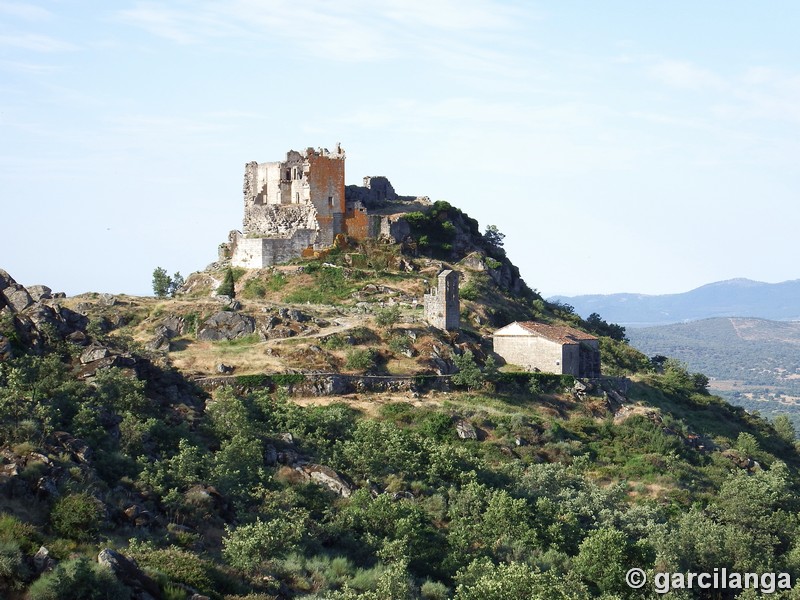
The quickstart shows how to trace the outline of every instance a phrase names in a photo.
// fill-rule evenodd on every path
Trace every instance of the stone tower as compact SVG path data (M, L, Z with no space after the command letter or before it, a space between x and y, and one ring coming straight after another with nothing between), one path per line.
M458 330L460 325L459 280L459 273L452 270L443 270L437 277L437 287L431 289L430 293L424 295L424 313L426 321L431 325L443 330Z

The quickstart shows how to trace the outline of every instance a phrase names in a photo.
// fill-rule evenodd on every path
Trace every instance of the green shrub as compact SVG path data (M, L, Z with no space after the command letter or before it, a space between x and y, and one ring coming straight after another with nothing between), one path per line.
M285 302L296 303L330 304L334 301L343 299L355 291L356 287L349 279L344 269L328 266L322 266L317 269L310 270L306 268L306 273L312 273L315 279L314 284L293 291L284 298Z
M398 335L394 335L390 338L389 342L389 346L391 350L395 353L401 353L408 350L412 347L411 339L406 335L400 334Z
M2 513L0 516L0 541L17 543L26 553L34 553L41 542L41 538L35 526L21 521L16 517L8 514Z
M375 366L376 357L373 349L353 349L347 352L345 366L349 369L361 371L365 371Z
M449 597L449 588L442 583L428 580L421 585L420 594L424 600L447 600Z
M204 594L208 594L219 591L214 582L220 578L213 564L194 553L174 546L158 549L143 545L131 545L130 554L136 560L140 567L145 567L161 574L173 583L178 583L192 587Z
M344 348L347 344L346 338L341 334L332 334L324 339L322 342L323 347L328 350L338 350Z
M50 514L50 519L54 530L61 535L74 540L91 540L97 532L104 515L104 511L98 500L86 493L74 493L61 497L54 505Z
M460 288L459 293L460 297L465 300L473 301L477 300L479 293L477 288L472 281L470 281Z
M162 600L186 600L187 596L187 592L184 588L174 584L165 584L162 589Z
M293 550L301 539L303 534L303 520L295 514L295 518L287 518L283 517L264 522L257 518L256 523L242 525L234 529L226 527L226 536L223 540L223 556L228 563L235 568L248 573L254 572L261 563L267 559L281 556L288 552Z
M0 541L0 589L7 588L17 588L29 575L29 571L27 567L19 543L12 541Z
M304 382L306 379L306 375L302 373L279 373L270 376L270 378L275 385L281 387L287 387L293 385L297 385Z
M253 278L247 280L244 285L241 292L241 298L250 299L265 298L267 291L267 287L266 282L260 279Z
M200 321L198 313L194 312L190 312L184 316L185 332L186 330L187 334L196 335L197 331L198 322Z
M393 306L379 309L376 312L375 322L380 328L390 329L399 322L401 314L400 313L400 308L397 304Z
M438 440L444 440L452 438L454 433L453 423L451 417L442 413L434 413L425 418L420 426L420 430L424 433Z
M235 377L236 384L245 388L252 388L269 387L271 382L269 375L255 374L252 375L240 375Z
M44 574L30 586L27 596L28 600L128 600L131 596L131 591L120 583L110 570L95 563L90 562L86 557L60 563L52 572Z
M602 367L604 375L619 376L624 376L637 373L643 373L649 371L651 366L650 360L647 356L630 346L622 342L617 341L607 337L600 337L599 341Z
M284 288L287 283L288 283L288 279L285 274L279 272L273 274L267 281L267 288L271 291L275 292L279 291Z

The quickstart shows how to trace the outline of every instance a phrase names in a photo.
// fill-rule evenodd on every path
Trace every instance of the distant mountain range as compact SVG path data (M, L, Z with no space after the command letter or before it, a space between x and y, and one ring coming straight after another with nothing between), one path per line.
M773 284L739 278L708 284L684 293L661 295L648 295L632 293L622 293L606 295L556 296L549 299L572 305L578 314L585 318L592 313L599 313L603 319L632 328L683 322L714 317L751 317L779 321L800 320L800 279Z
M658 354L675 358L685 362L691 371L704 373L711 378L711 390L731 402L767 415L786 414L791 416L800 431L800 322L781 322L750 318L714 318L654 327L630 328L627 332L632 345L649 356Z

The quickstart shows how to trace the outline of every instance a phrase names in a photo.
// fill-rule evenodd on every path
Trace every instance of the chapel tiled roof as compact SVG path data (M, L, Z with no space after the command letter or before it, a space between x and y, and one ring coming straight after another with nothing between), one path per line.
M592 335L568 326L562 326L552 325L531 321L517 322L522 328L531 333L563 344L578 344L583 341L597 340L598 338Z

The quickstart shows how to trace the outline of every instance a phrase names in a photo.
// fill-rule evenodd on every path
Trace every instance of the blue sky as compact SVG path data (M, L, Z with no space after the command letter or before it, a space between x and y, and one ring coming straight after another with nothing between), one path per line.
M107 2L82 0L30 2L0 1L0 265L24 284L43 283L67 292L100 291L148 294L155 265L187 274L211 263L230 229L241 228L243 163L281 159L287 150L341 144L347 152L347 183L358 183L364 175L387 175L400 193L448 200L485 225L495 224L507 235L506 248L529 285L546 295L620 292L669 293L736 276L774 282L796 278L800 132L800 6L793 2L496 2L480 0L371 0Z

